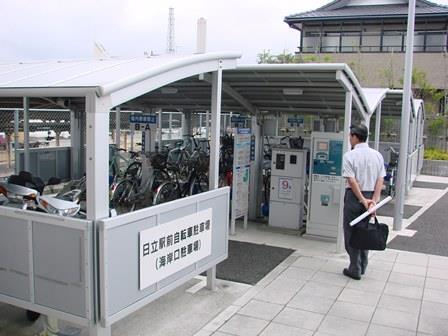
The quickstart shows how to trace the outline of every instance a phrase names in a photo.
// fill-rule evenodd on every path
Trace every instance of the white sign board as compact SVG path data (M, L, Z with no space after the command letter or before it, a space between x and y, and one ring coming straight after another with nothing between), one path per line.
M293 182L291 178L285 178L281 177L283 178L279 178L279 183L278 190L279 190L278 194L278 198L281 199L291 200L293 199L292 190L292 186Z
M142 290L171 275L195 263L211 254L212 226L212 209L210 208L191 215L179 218L165 224L144 230L139 233L139 249L140 283L139 288Z
M250 158L251 144L251 135L249 129L237 129L234 138L234 162L233 171L232 194L232 205L233 219L239 218L247 215L248 211L249 187Z

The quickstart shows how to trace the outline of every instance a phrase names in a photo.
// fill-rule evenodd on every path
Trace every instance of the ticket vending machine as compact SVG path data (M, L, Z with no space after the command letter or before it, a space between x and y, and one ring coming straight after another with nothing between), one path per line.
M306 178L306 168L307 150L300 149L278 148L272 148L271 178L269 216L269 226L298 230L302 229L303 225L304 191Z
M308 217L305 236L331 240L337 240L340 205L341 188L343 187L342 167L343 149L343 133L313 132L311 136L310 177L310 193L308 199Z

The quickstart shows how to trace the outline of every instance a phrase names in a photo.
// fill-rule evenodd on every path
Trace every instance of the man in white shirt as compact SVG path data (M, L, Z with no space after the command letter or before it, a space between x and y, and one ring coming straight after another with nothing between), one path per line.
M368 130L365 125L359 124L350 127L350 142L352 150L344 154L343 161L343 177L345 177L347 182L347 187L344 199L344 221L343 219L345 247L350 259L350 263L349 267L343 270L343 274L353 279L357 280L361 280L361 275L365 273L368 262L368 250L363 250L355 249L350 246L350 240L352 233L352 228L349 223L379 201L383 184L383 179L386 174L384 166L384 160L381 154L377 151L370 148L366 142L368 135Z

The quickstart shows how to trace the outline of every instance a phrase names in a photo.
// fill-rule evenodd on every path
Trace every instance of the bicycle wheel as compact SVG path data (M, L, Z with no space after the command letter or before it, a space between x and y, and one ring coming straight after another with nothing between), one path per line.
M169 174L165 171L161 169L155 169L151 178L150 187L151 191L155 192L157 189L161 184L170 180L170 178Z
M176 183L172 182L164 182L158 187L153 200L153 205L155 205L165 203L179 198L179 188L178 188Z
M110 203L110 207L116 210L117 214L121 214L133 211L135 208L136 204L135 200L135 196L137 192L135 187L133 183L129 180L123 180L117 184L112 193Z
M189 192L189 196L201 193L209 190L209 183L207 175L203 174L198 174L191 184L190 187Z
M139 179L141 177L142 163L137 161L134 161L127 167L124 175L126 177L131 177Z

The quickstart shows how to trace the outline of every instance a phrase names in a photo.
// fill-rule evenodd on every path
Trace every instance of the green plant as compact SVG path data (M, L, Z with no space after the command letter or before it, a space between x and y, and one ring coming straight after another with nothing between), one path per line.
M439 116L432 120L428 123L428 130L431 135L436 136L440 135L443 130L444 130L445 126L445 121L443 117Z
M426 148L424 154L424 159L429 160L448 160L448 152L439 149L433 148Z
M395 78L394 67L395 69L394 60L394 52L392 51L389 55L389 61L385 68L380 70L380 76L384 78L386 82L385 84L388 88L393 89L395 88Z
M333 57L330 55L326 55L323 57L323 61L327 63L329 63L333 61Z
M271 54L269 49L265 50L265 48L262 52L257 55L257 63L259 64L268 63L276 63L275 60L274 56L272 55Z
M261 53L257 54L257 64L281 64L302 63L331 62L333 58L329 55L322 56L315 54L308 54L306 55L289 53L285 50L281 53L276 55L271 53L270 49L264 49Z

